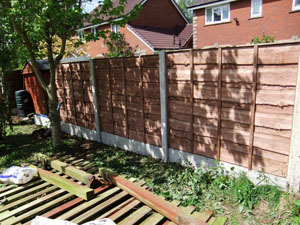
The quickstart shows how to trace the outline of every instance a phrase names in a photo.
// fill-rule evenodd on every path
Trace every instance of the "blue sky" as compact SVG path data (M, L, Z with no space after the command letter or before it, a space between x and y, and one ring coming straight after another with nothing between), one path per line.
M98 4L99 0L92 0L92 2L88 3L85 4L85 11L89 13L90 12L95 8L99 5Z

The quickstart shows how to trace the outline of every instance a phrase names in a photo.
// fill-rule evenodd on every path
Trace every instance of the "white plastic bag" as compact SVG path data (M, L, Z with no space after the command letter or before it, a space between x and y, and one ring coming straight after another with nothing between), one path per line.
M31 223L31 225L77 225L71 222L60 220L50 219L39 216L37 216ZM83 225L116 225L112 220L105 218L98 221L93 221L82 224Z
M57 220L45 218L46 217L37 216L31 223L31 225L77 225L75 224L74 223L62 220Z
M83 225L116 225L113 221L107 218L103 218L105 219L101 219L100 221L93 221L82 224Z
M6 170L1 174L0 175L0 182L12 184L24 184L29 182L37 172L36 168L20 167L16 166L12 166Z

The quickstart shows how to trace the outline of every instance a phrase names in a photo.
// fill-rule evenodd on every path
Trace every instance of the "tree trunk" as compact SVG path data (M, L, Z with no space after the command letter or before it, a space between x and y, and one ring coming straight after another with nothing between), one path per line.
M51 125L52 137L52 141L54 146L60 145L62 144L62 140L61 139L62 135L60 121L60 117L59 112L57 109L58 102L56 92L56 88L54 79L50 79L49 89L48 98L49 117ZM51 67L50 70L50 75L55 77L55 71ZM51 74L52 73L54 73L54 74Z

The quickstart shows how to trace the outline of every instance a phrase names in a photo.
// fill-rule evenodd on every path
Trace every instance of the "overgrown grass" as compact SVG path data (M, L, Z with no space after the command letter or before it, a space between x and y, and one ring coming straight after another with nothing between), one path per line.
M16 126L13 133L4 141L0 142L0 169L2 170L7 167L29 161L30 157L37 152L41 152L49 155L64 151L68 153L77 155L80 153L99 167L103 167L111 169L118 173L144 180L153 192L164 197L169 200L179 200L182 206L193 205L200 211L205 209L211 210L217 215L224 215L228 217L228 224L293 224L300 225L300 215L300 199L299 195L294 195L280 191L277 187L269 185L256 186L243 174L236 178L231 175L220 166L209 168L201 168L194 170L187 161L185 167L171 163L164 163L159 160L154 159L100 144L95 142L87 141L79 138L67 137L64 139L65 147L58 149L51 147L51 139L37 139L30 134L38 128L32 125L28 126ZM262 173L261 179L265 179Z

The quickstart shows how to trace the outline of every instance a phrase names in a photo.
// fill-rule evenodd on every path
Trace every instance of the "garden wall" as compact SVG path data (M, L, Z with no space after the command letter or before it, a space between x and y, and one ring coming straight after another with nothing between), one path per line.
M170 155L169 149L215 159L235 165L255 170L262 170L267 173L282 177L287 177L292 127L300 48L300 42L292 43L190 50L174 52L169 52L164 55L166 64L156 55L111 59L94 59L91 72L89 62L63 63L57 70L57 90L59 101L64 103L60 112L62 121L95 131L103 132L127 139L163 148L161 139L167 139L168 149L163 152ZM166 104L162 104L160 99L162 91L160 76L165 76L167 83L167 97ZM162 135L162 124L167 125L168 135ZM94 94L93 98L91 74L95 77ZM166 105L167 119L160 114ZM97 98L96 111L95 118L93 100ZM96 120L99 120L99 127L96 126Z

